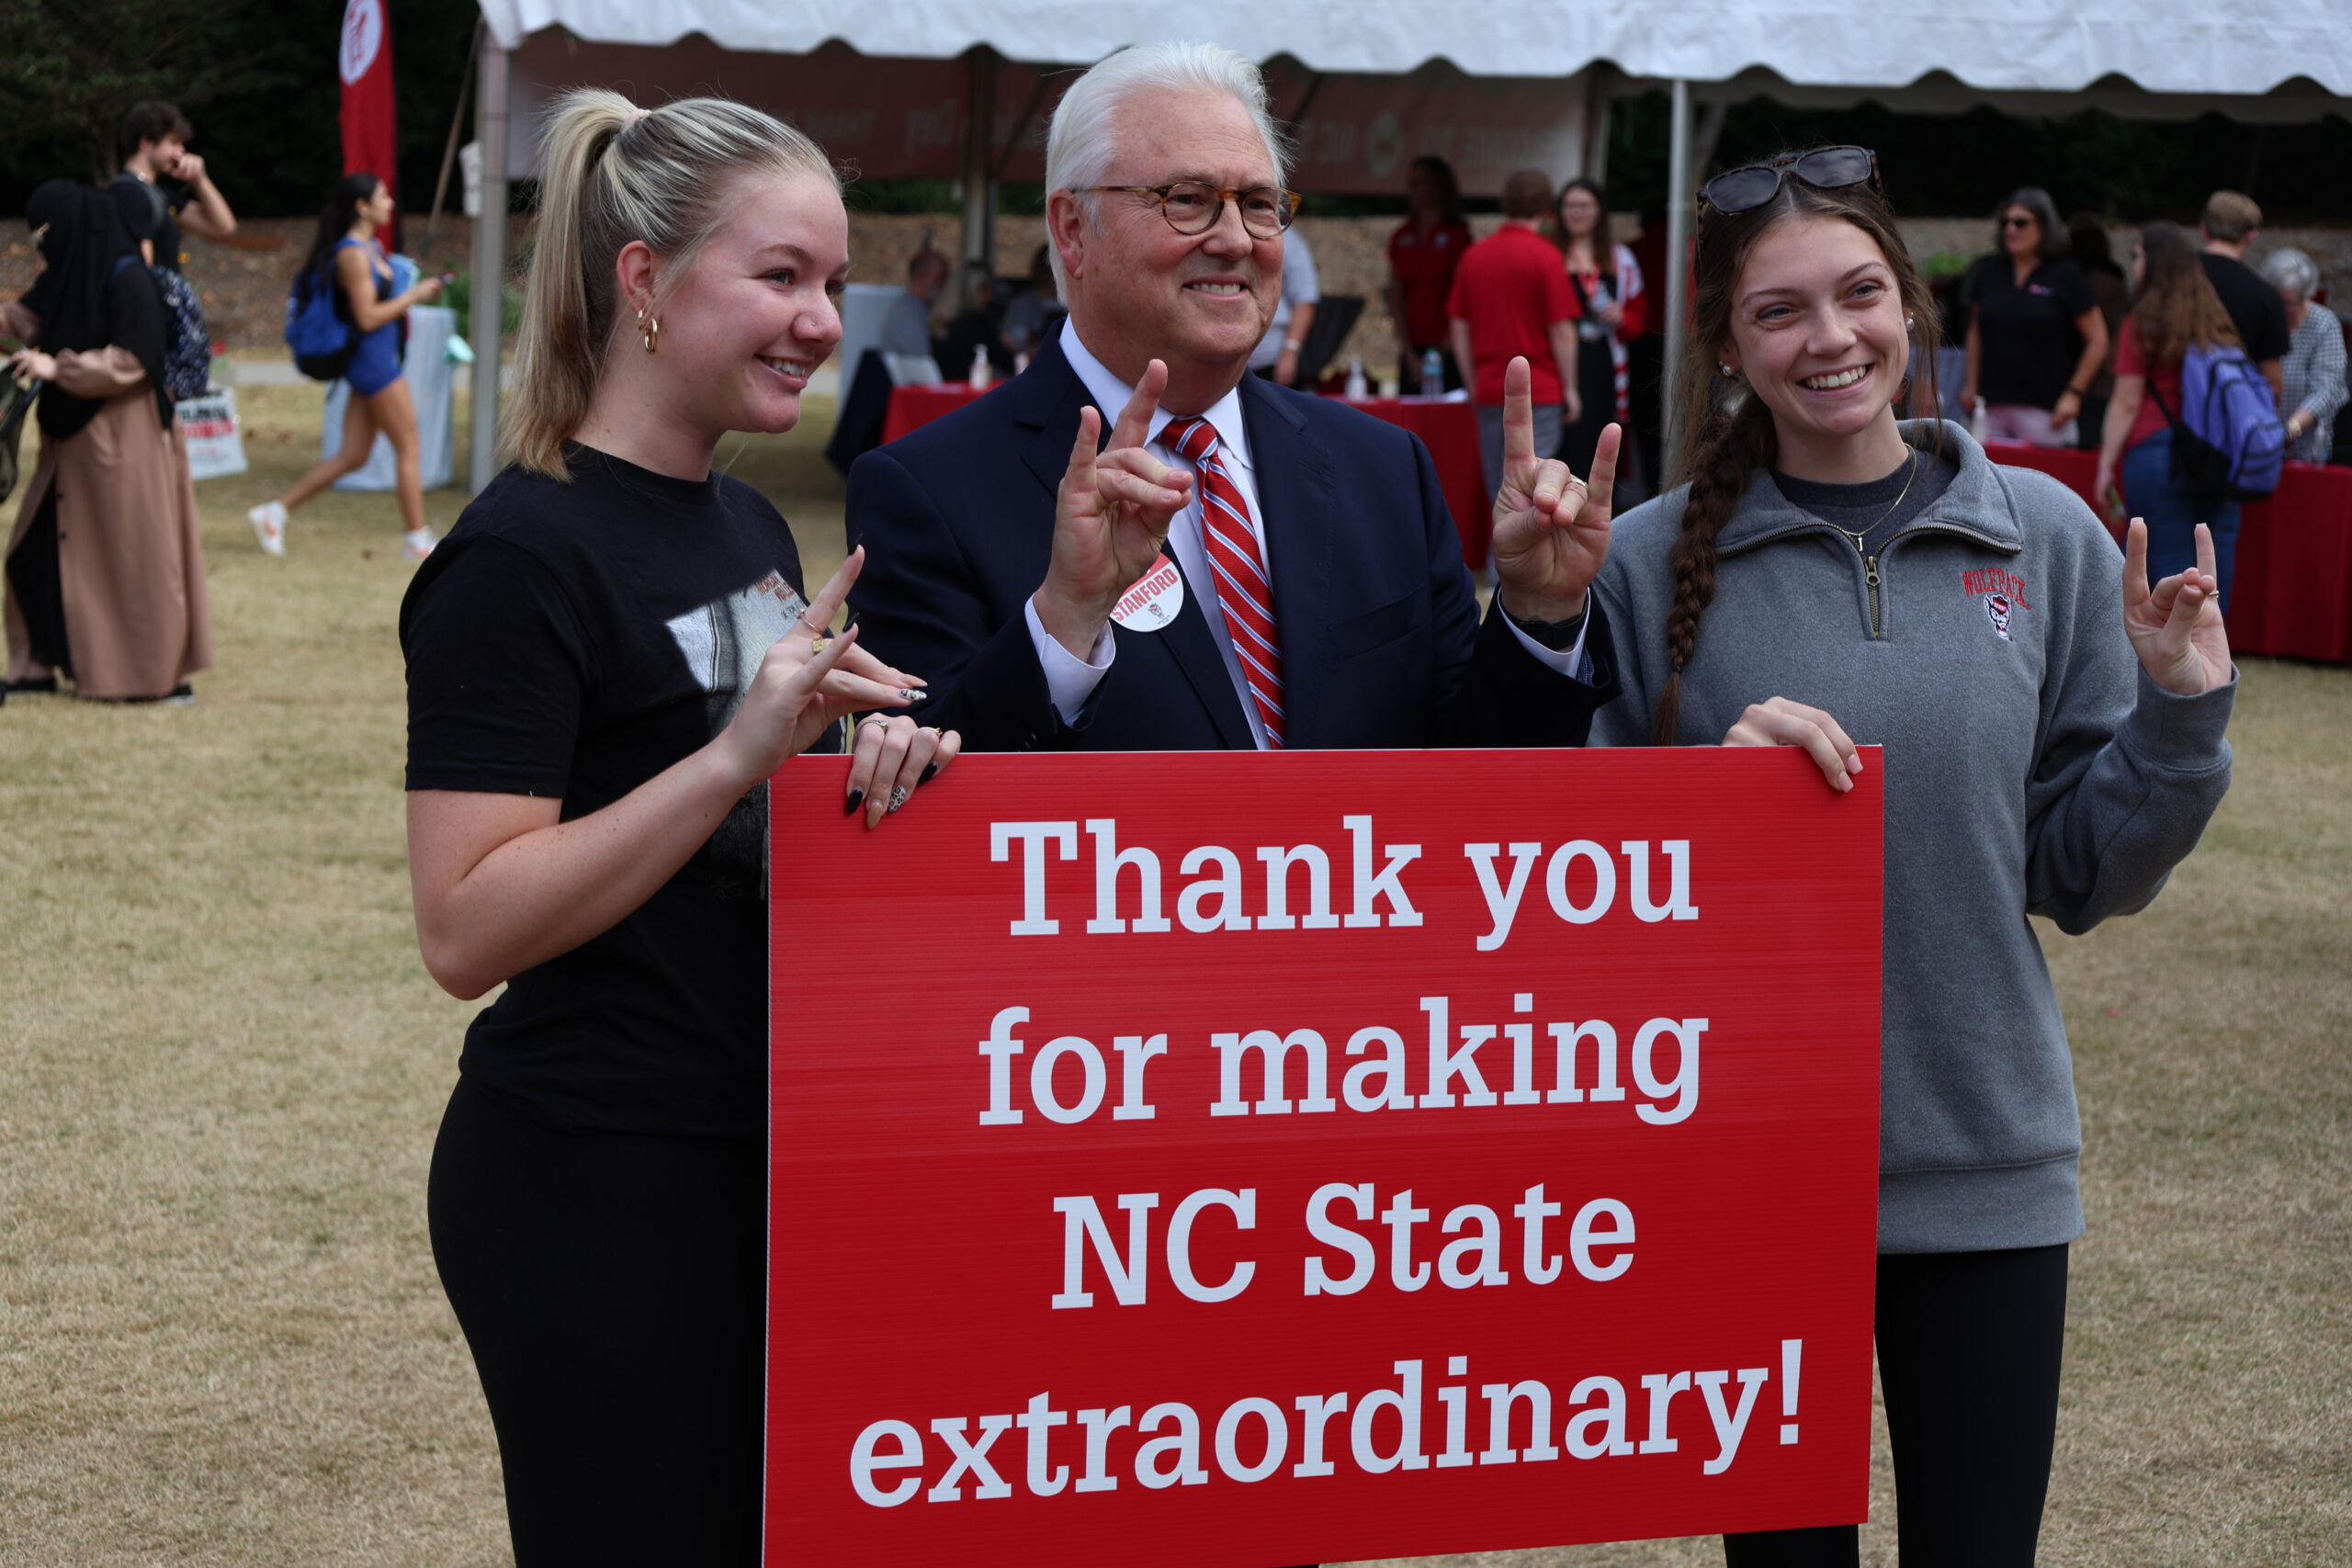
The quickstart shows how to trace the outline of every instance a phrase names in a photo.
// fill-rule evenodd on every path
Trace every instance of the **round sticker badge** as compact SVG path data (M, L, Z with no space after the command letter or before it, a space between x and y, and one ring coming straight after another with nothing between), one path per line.
M1135 632L1158 632L1174 622L1182 608L1184 600L1183 577L1174 563L1163 553L1158 557L1150 569L1125 591L1114 607L1111 617L1116 625Z

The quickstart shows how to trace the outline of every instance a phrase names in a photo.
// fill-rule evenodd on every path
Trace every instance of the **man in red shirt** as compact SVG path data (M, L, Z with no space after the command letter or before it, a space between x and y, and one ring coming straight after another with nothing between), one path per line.
M1498 489L1503 468L1502 425L1505 370L1513 356L1526 356L1532 373L1536 450L1544 455L1557 451L1563 427L1582 415L1577 389L1577 302L1560 251L1536 231L1535 223L1552 209L1553 194L1549 178L1538 170L1520 170L1508 176L1500 197L1505 221L1493 235L1469 248L1456 270L1447 307L1451 345L1477 412L1487 488Z

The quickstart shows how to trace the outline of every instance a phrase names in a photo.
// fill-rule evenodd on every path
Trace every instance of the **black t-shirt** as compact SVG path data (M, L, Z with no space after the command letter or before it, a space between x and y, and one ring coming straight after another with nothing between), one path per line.
M1987 403L2051 409L2068 386L2085 345L2076 320L2098 306L2085 274L2073 261L2063 258L2038 264L2020 288L2007 254L1981 256L1973 265L1966 287L1975 310L1980 341L1978 391Z
M2248 356L2257 363L2285 358L2290 344L2290 333L2282 298L2278 289L2254 270L2233 257L2206 252L2199 254L2207 275L2236 328Z
M107 188L133 241L153 241L153 265L181 271L182 239L175 215L187 200L187 188L174 180L144 181L125 170Z
M1940 453L1914 449L1903 464L1881 479L1859 484L1838 484L1802 479L1776 469L1771 472L1775 485L1789 502L1851 534L1862 534L1861 553L1874 555L1950 489L1959 473L1959 456L1948 446Z
M566 821L612 804L705 745L728 722L765 651L805 611L797 548L784 518L751 487L719 474L695 483L656 474L589 448L571 447L569 485L510 466L469 507L413 579L400 615L409 694L408 788L559 796ZM710 840L639 908L579 948L514 976L501 998L471 1022L459 1067L465 1075L556 1127L707 1135L757 1135L764 1127L768 972L764 891L766 785L741 800Z

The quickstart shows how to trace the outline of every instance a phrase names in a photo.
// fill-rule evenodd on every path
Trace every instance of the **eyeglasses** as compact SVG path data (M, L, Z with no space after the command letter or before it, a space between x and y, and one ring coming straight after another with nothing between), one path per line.
M1879 168L1874 152L1856 145L1838 145L1730 170L1709 180L1700 188L1700 204L1727 216L1752 209L1770 200L1779 191L1785 176L1792 175L1815 189L1829 190L1866 184L1880 189Z
M2022 229L2039 227L2038 220L2029 216L2013 215L2004 219L2003 227L2009 229Z
M1204 234L1217 225L1228 200L1238 208L1245 230L1256 239L1276 239L1290 226L1302 199L1299 194L1272 185L1242 190L1216 187L1204 182L1182 181L1159 186L1118 186L1072 187L1072 195L1094 192L1135 194L1154 198L1170 227L1186 236Z

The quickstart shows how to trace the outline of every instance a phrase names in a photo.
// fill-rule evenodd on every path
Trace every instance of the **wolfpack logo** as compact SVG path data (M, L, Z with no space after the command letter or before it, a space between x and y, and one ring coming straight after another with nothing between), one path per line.
M1963 592L1970 596L2000 593L2010 598L2012 609L2031 609L2024 580L1998 567L1963 571L1962 576Z
M2013 606L2012 603L2007 594L1996 592L1986 596L1984 601L1985 610L1994 630L2004 640L2011 640L2009 628Z

